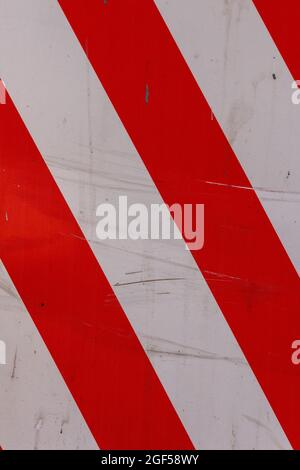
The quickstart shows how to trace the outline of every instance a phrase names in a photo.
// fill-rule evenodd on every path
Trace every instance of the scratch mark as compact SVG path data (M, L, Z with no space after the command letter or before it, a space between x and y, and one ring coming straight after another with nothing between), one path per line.
M245 279L238 277L233 276L222 273L219 273L211 271L204 270L203 272L206 274L208 274L216 277L220 279L221 280L230 280L245 281ZM209 280L211 280L207 278L206 278L204 279ZM212 279L212 280L216 280L214 279Z
M158 341L165 344L165 348L163 350L162 348L158 349L153 344L147 349L145 349L153 354L157 354L170 356L185 357L207 360L211 360L231 362L235 365L239 365L248 366L247 362L243 358L235 357L224 356L214 353L195 347L186 345L173 341L162 338L152 336L148 335L142 335L146 340L154 342L154 341ZM176 348L172 350L167 350L167 344Z
M131 272L126 272L125 275L132 275L141 273L144 271L135 271Z
M159 279L150 279L146 280L136 281L125 283L117 283L113 285L116 287L125 286L137 284L151 283L154 282L173 281L185 280L183 279L185 278L163 278Z
M14 379L15 377L16 366L17 358L17 348L16 348L14 356L13 366L11 375L11 379Z
M161 350L153 348L144 348L149 353L165 356L170 356L186 358L191 358L203 360L214 361L223 361L232 363L235 365L245 365L245 363L242 359L238 358L233 358L225 356L221 356L214 354L210 353L204 354L194 354L189 352L175 351L171 351Z
M85 242L87 241L84 237L71 233L67 234L69 233L63 233L59 232L58 235L65 236L65 237L69 236L67 237L72 237L80 240Z
M287 194L300 195L300 191L294 191L278 190L274 190L269 188L259 187L253 187L237 185L233 185L228 183L215 182L211 181L202 181L206 184L219 186L226 187L230 189L239 189L253 191L260 191L268 193Z

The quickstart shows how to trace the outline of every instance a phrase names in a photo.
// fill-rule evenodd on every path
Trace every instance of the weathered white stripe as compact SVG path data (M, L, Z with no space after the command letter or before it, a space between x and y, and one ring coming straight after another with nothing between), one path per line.
M171 32L222 128L247 174L296 269L300 272L300 161L299 157L300 139L300 107L291 103L293 78L290 73L251 0L155 0L157 5ZM207 118L212 119L210 113Z
M7 365L0 365L0 443L3 448L11 450L78 449L98 449L97 445L75 403L35 326L12 283L2 263L0 261L0 339L6 343L7 349Z
M193 259L181 240L173 241L121 241L99 242L96 238L96 206L104 201L115 202L120 194L128 196L130 202L150 203L161 202L160 196L114 110L56 2L51 0L16 0L0 0L0 72L18 109L90 243L93 250L141 341L182 420L197 448L290 448L287 440ZM12 417L12 426L17 426Z

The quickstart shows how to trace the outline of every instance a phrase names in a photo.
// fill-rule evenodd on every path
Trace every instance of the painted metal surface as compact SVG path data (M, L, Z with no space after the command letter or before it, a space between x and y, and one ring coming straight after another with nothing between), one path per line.
M58 2L50 0L0 0L0 74L22 119L87 240L113 291L135 332L194 446L200 449L289 449L291 445L225 318L196 262L182 240L108 240L100 243L96 236L96 207L103 201L115 202L121 193L131 202L141 202L147 205L162 201L159 181L155 184L104 89L88 59L89 44L82 48ZM291 101L293 78L254 6L250 0L206 0L170 1L156 0L157 6L211 108L207 115L207 122L218 121L249 179L295 268L299 271L299 207L298 108ZM6 449L78 448L83 449L102 447L96 442L6 271L2 265L0 283L0 332L8 347L6 366L0 366L0 443ZM142 87L142 103L150 106L153 89ZM130 434L131 424L126 423L122 432ZM216 274L224 284L226 279L221 271ZM73 289L66 278L66 289ZM4 206L0 215L6 219ZM124 83L123 94L129 93ZM148 78L145 70L145 87Z

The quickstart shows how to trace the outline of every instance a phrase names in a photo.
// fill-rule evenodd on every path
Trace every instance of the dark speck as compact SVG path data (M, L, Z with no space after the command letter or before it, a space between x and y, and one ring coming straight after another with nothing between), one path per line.
M273 73L272 76L275 81L277 78L275 73Z

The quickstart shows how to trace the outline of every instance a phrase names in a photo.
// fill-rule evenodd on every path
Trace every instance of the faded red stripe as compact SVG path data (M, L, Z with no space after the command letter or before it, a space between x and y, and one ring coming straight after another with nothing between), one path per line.
M1 189L0 209L1 259L34 321L100 447L106 449L192 449L192 444L100 267L63 197L10 99L7 96L7 104L1 107L0 185Z
M168 203L204 203L206 207L206 238L204 250L192 253L211 290L235 335L293 446L300 447L300 435L298 429L300 414L297 391L300 387L300 373L291 362L291 342L300 334L299 297L299 278L246 176L217 122L211 119L211 111L153 2L149 0L98 1L80 2L61 0L59 2L79 39L120 117L164 199Z

